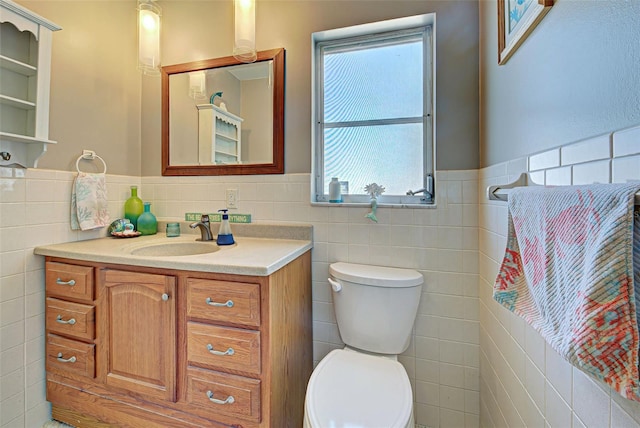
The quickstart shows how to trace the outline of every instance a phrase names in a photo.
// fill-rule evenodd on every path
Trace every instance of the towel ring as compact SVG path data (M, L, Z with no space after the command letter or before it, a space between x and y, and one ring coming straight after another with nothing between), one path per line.
M102 158L93 151L87 150L83 150L83 155L79 156L76 162L76 168L79 174L81 172L79 166L80 160L84 159L87 160L93 160L97 158L98 159L103 163L104 167L103 175L104 174L106 174L107 168L106 162L105 162L103 158Z

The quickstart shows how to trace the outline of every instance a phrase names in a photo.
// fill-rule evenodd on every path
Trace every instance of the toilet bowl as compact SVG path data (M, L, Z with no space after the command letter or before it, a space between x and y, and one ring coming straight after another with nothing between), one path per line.
M396 360L382 356L374 356L347 349L333 350L318 364L309 381L305 403L305 411L304 428L414 428L413 412L413 397L410 382L404 367Z
M410 381L404 368L397 360L397 355L405 351L409 344L412 327L415 319L423 281L422 275L414 270L344 263L333 263L329 269L336 318L341 337L347 346L343 349L334 350L322 359L313 372L308 383L305 401L304 428L414 428L413 397Z

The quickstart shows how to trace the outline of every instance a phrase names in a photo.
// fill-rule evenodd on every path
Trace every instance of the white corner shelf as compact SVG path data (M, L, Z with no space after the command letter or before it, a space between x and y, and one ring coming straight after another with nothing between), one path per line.
M0 48L0 166L12 167L35 168L38 160L46 151L48 146L57 142L49 140L49 105L52 32L62 28L10 0L0 0L0 36L3 42Z

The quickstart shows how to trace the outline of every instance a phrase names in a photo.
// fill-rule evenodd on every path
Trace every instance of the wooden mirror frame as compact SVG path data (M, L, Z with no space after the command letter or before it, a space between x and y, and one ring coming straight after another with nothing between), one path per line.
M273 60L273 159L272 163L227 165L170 165L169 152L169 77L173 74L184 73L242 64L232 56L166 66L162 67L162 176L193 176L226 175L284 174L284 93L285 71L285 52L284 47L258 52L256 62Z

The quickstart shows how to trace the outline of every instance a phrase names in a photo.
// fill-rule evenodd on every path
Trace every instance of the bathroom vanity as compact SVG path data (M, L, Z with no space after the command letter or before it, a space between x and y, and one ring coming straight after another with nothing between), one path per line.
M35 252L46 257L46 348L47 398L53 405L53 418L80 427L100 427L112 425L139 427L298 427L302 425L305 390L312 368L311 297L311 240L237 237L237 245L218 249L210 253L187 255L147 255L143 248L190 248L197 235L184 235L176 240L159 234L131 239L110 238L38 247Z

